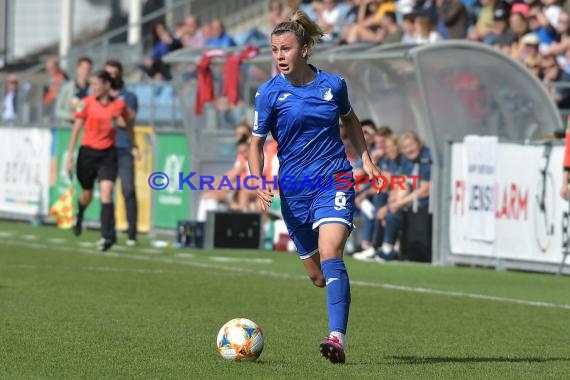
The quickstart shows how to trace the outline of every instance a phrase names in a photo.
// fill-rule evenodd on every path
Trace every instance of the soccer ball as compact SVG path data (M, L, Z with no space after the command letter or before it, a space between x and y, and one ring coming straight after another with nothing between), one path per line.
M223 358L228 360L243 361L255 361L260 355L263 349L264 343L264 337L261 328L254 322L245 318L235 318L224 324L217 336L217 349Z

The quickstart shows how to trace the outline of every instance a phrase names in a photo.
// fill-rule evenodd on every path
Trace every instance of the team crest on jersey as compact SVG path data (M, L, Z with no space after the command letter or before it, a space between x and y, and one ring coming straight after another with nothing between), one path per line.
M78 112L82 112L85 107L84 102L80 100L80 101L77 102L75 106L75 111Z
M329 89L322 89L322 98L327 101L329 101L333 99L332 88L327 88Z

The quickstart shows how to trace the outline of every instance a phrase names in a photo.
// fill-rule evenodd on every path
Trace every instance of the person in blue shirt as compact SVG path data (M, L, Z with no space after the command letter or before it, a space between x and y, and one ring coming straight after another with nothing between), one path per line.
M211 25L212 31L212 36L207 42L205 46L215 48L226 48L236 46L236 44L232 37L226 33L224 24L221 20L217 19L212 21Z
M275 185L262 180L263 158L263 146L269 132L278 143L279 177L279 187L282 214L290 235L309 277L317 287L326 287L330 333L320 344L321 355L334 363L345 362L344 344L351 300L349 279L343 259L344 246L353 227L354 197L354 180L351 174L352 168L347 158L340 134L339 117L347 134L363 163L363 169L367 175L373 177L382 175L369 156L360 123L349 102L346 82L339 75L323 72L307 62L316 41L323 36L323 32L303 11L296 11L285 21L275 27L271 35L272 55L280 73L260 87L256 95L253 135L250 145L249 164L251 174L258 178L254 186L260 207L265 213L270 207Z
M138 147L135 142L134 133L134 125L138 108L138 99L136 95L125 88L123 78L123 65L118 61L114 60L110 60L105 63L104 68L117 83L116 97L123 99L129 111L129 122L126 128L117 128L115 144L118 154L118 176L121 180L121 188L125 203L128 226L127 233L127 246L135 246L137 242L137 217L138 213L135 186L135 165L134 160L140 160L141 156Z

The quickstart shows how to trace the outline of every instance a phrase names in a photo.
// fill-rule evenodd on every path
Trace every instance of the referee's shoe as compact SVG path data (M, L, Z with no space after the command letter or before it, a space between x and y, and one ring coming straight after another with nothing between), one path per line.
M97 246L100 251L106 251L108 250L117 242L116 237L112 237L114 238L102 238L97 242Z

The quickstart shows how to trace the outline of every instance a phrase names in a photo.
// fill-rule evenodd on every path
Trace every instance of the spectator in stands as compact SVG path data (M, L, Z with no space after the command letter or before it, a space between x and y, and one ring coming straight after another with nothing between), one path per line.
M387 191L379 193L373 186L369 186L358 193L355 199L355 204L361 212L360 214L362 225L362 229L360 247L367 252L372 245L377 226L376 211L387 203ZM371 158L381 170L385 175L386 164L385 166L385 141L392 135L392 131L388 126L384 126L377 129L373 135L373 147L369 149ZM366 132L364 135L366 141Z
M556 28L562 11L561 7L558 4L560 0L541 0L543 6L542 11L548 23L554 28ZM531 4L534 2L528 2Z
M400 210L393 212L389 209L388 204L396 198L398 194L397 191L392 191L387 190L377 195L375 200L376 218L374 243L362 251L354 254L354 258L358 260L373 260L381 262L396 259L398 255L398 251L397 244L400 233L400 228L402 217ZM401 175L403 159L402 159L398 145L398 136L394 134L390 134L385 137L384 143L385 153L385 158L381 160L380 165L383 175L387 178L386 189L391 189L390 185L392 180L392 176Z
M481 41L486 42L487 37L493 33L494 29L494 14L495 0L479 0L482 7L474 27L468 37L470 40L477 41Z
M135 160L141 160L141 154L135 140L134 128L138 106L138 98L134 93L126 89L123 78L123 66L118 60L110 60L105 63L104 69L115 81L115 88L111 93L114 97L122 99L126 104L128 111L128 118L126 128L118 128L115 140L115 146L117 150L117 176L121 181L121 188L125 203L127 223L128 222L126 245L134 247L137 243L137 219L138 211L135 181Z
M524 45L522 41L523 36L529 32L528 25L529 8L527 4L517 3L512 6L509 21L510 28L517 38L511 49L510 55L514 58L519 59L521 51Z
M394 214L402 210L402 234L400 242L400 253L402 258L417 261L427 262L431 261L431 216L429 212L429 201L431 178L431 150L425 146L414 131L403 133L399 140L399 144L406 160L402 161L401 173L408 178L405 190L397 190L396 196L389 201L389 211ZM411 177L419 175L419 180L414 181Z
M17 109L18 87L18 77L14 74L8 74L5 78L3 100L0 106L2 113L2 121L15 121L17 118Z
M543 75L543 82L546 84L552 84L558 82L570 82L570 74L563 71L557 61L555 56L551 55L542 56L541 64ZM558 107L563 109L570 108L570 88L562 88L558 89L554 87L550 87L550 92L558 106Z
M442 40L442 36L440 34L436 29L436 26L431 16L427 12L423 12L416 15L414 22L415 22L415 42L418 44L434 43Z
M236 45L232 37L226 33L224 23L219 19L215 19L211 24L212 33L212 37L207 41L207 46L214 48L226 48L236 46Z
M535 61L540 59L539 48L539 38L536 34L532 33L528 33L522 37L520 43L521 47L519 52L517 56L513 57L524 62L529 58Z
M549 21L544 14L539 6L534 6L530 8L530 14L528 19L529 23L529 28L531 32L537 35L539 42L539 46L541 52L547 50L550 45L555 42L558 36L555 28L551 25Z
M89 95L89 80L91 73L93 63L89 57L81 57L77 62L75 79L72 81L68 81L63 84L56 100L55 113L56 118L60 120L72 123L73 121L73 113L79 101Z
M162 57L170 52L182 47L181 41L168 31L163 22L159 22L154 25L153 33L154 41L154 47L150 57L145 60L143 65L139 66L150 78L161 80L168 80L172 79L170 70L170 66L162 61Z
M415 14L411 12L404 14L402 22L402 27L403 35L401 41L402 43L411 44L416 44L415 31Z
M529 56L525 58L524 63L527 68L538 78L542 78L541 60L541 56Z
M403 32L397 22L396 13L392 12L386 12L382 20L380 31L381 35L380 42L384 43L384 44L401 42L403 38Z
M201 27L201 23L199 17L192 15L190 15L185 18L185 24L186 30L188 34L188 38L187 47L196 48L200 48L204 47L206 43L206 39L203 31Z
M326 41L330 41L337 38L340 32L339 27L340 15L340 11L336 3L336 0L322 0L322 6L318 15L318 19L317 23L326 34L323 38Z
M468 26L470 21L467 9L463 3L459 0L436 0L436 7L439 21L445 33L440 33L449 39L465 39Z
M279 24L287 19L286 11L281 0L269 0L268 27L268 31L267 29L268 34Z
M44 92L43 101L44 105L48 105L53 104L56 99L60 89L62 85L68 78L67 74L62 70L60 69L59 64L56 58L50 58L46 61L45 68L48 75L48 85L44 88Z
M349 43L353 43L359 41L369 41L370 35L375 35L381 25L382 20L386 12L396 12L396 8L394 4L391 0L361 0L360 5L357 23L351 27L347 33L343 38Z
M517 38L515 34L510 29L507 21L509 20L508 12L502 8L497 8L494 13L494 21L493 32L487 36L485 42L491 45L508 54L510 53L511 47Z
M559 17L558 22L556 28L557 36L557 40L550 45L549 48L544 51L543 54L548 55L563 56L566 51L570 49L570 14L565 11L561 11Z

